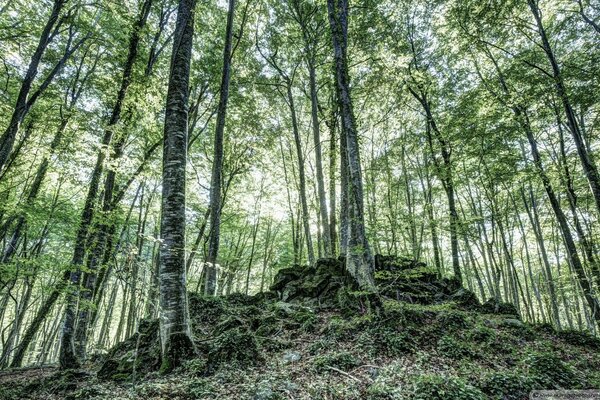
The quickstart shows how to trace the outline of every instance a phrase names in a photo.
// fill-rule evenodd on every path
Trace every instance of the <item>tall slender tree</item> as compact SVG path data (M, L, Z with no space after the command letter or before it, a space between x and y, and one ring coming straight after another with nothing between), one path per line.
M348 243L346 257L346 267L362 289L375 290L374 277L374 261L366 235L365 229L362 172L361 168L359 143L350 90L350 81L347 56L348 38L348 0L328 0L328 9L333 45L336 81L337 95L341 117L342 134L346 140L347 173L348 216Z
M236 0L229 0L225 40L225 44L223 54L223 65L216 125L215 131L213 161L210 194L210 229L206 271L206 282L205 293L209 295L214 295L216 291L217 273L216 266L218 258L219 243L220 239L222 183L223 157L223 145L225 124L229 94L229 85L231 73L232 44L233 34L233 25Z
M179 0L178 11L171 62L166 104L164 132L162 207L160 226L160 254L159 277L160 299L160 324L162 351L162 359L161 372L168 372L180 365L183 360L194 352L194 344L192 339L187 300L185 261L185 237L186 171L188 132L188 105L190 69L194 32L194 19L196 0Z

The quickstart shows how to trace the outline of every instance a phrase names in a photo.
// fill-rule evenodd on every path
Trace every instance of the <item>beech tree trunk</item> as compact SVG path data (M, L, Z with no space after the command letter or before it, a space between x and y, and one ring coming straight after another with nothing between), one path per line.
M166 104L163 151L163 177L160 246L159 286L160 290L160 324L162 351L162 373L169 372L181 364L183 360L194 352L194 345L192 339L187 300L185 262L185 204L186 196L185 189L188 127L188 106L190 67L194 32L194 11L197 0L180 0L175 31Z
M225 44L223 55L223 60L222 79L220 89L220 96L218 108L214 142L214 148L210 195L210 227L208 253L205 266L206 270L206 278L205 293L208 295L215 295L216 291L217 272L216 267L218 256L220 233L221 201L223 160L223 141L229 93L229 86L231 71L233 24L235 9L235 0L229 0L229 7L227 17Z
M347 54L348 0L328 0L328 12L333 42L336 82L339 106L341 117L342 134L346 139L346 145L348 185L348 224L349 228L348 245L346 256L346 267L362 289L372 291L376 290L373 277L374 271L374 262L366 235L364 219L363 185L358 140L352 102L351 98Z

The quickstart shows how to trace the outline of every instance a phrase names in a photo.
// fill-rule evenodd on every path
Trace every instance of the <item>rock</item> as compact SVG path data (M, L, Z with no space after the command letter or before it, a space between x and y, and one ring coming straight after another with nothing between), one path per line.
M130 378L135 370L136 374L143 374L157 369L160 364L161 348L159 334L159 322L156 318L155 320L142 320L139 325L138 332L126 340L111 349L107 355L105 360L97 374L98 378L102 379L122 381Z
M345 272L345 260L342 258L337 259L335 258L323 258L316 261L315 266L316 271L316 275L344 276Z
M464 288L461 288L456 291L450 295L450 300L454 301L460 305L466 308L472 309L476 309L481 306L481 305L475 294L469 290Z
M507 326L516 327L520 328L525 326L522 321L521 321L517 319L509 318L503 320L503 324Z
M270 288L270 290L275 291L280 291L284 288L291 282L303 278L303 267L297 265L290 268L285 268L278 271Z
M297 362L298 361L301 359L301 355L300 354L296 352L291 351L285 353L282 358L285 363Z
M521 319L519 312L513 304L504 302L500 302L493 298L489 298L481 307L481 311L492 314L510 315L514 316L518 319Z

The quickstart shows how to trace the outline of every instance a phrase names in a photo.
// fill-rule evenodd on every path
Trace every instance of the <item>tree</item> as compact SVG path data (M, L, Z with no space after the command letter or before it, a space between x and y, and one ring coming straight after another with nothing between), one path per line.
M160 259L159 276L160 298L160 323L162 350L162 362L161 371L168 372L180 365L183 360L194 352L194 345L192 337L188 312L185 264L185 210L186 190L185 186L188 136L188 105L190 68L194 31L195 0L180 0L179 5L174 38L165 114L163 157L163 177L162 206L160 228Z
M332 37L335 67L337 95L341 117L342 134L345 138L347 163L348 229L348 244L346 258L346 267L362 289L375 290L373 275L374 271L374 263L365 231L362 173L361 169L358 138L350 90L347 55L348 37L348 0L328 0L328 11Z
M233 22L235 10L235 0L229 0L225 39L225 44L223 52L223 62L222 79L219 94L219 103L217 113L217 118L214 141L214 153L211 182L210 195L210 230L208 255L206 260L207 264L206 288L205 291L207 295L214 295L216 291L216 285L217 275L216 266L218 259L218 255L220 235L221 201L223 158L223 146L225 123L229 93L229 85L231 73L232 46L233 32Z

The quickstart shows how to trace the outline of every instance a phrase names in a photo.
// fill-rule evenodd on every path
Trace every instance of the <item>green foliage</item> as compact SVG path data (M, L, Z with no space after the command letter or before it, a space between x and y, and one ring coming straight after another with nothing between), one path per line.
M579 375L572 366L564 362L555 354L544 352L529 352L523 360L523 367L530 375L537 386L544 388L567 389L574 389L580 387L582 381Z
M476 353L469 345L451 336L442 336L437 343L437 349L438 353L446 357L457 360L474 357Z
M407 398L418 400L484 400L486 397L480 390L461 379L456 377L436 375L424 374L416 377L411 386L407 391Z
M533 379L528 376L524 375L520 372L506 371L501 371L488 374L481 379L480 387L482 391L492 399L495 400L521 400L527 398L534 385Z

